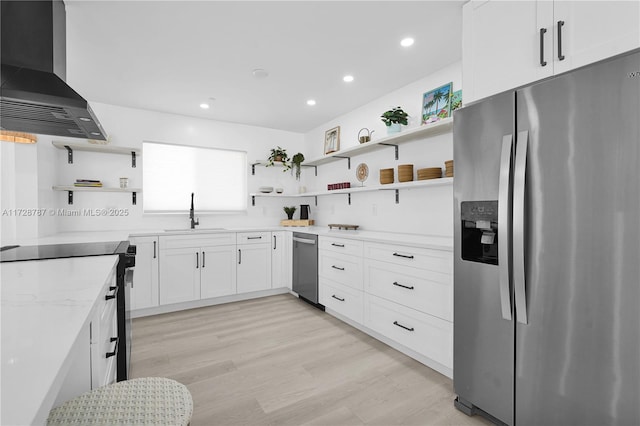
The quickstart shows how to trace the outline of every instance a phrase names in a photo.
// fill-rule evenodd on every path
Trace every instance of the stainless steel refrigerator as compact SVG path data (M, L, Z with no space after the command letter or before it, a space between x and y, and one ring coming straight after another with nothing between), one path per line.
M457 407L470 414L480 409L503 423L521 425L639 425L640 417L640 51L635 51L522 88L485 99L455 112L454 121L454 213L455 217L454 316L454 384Z

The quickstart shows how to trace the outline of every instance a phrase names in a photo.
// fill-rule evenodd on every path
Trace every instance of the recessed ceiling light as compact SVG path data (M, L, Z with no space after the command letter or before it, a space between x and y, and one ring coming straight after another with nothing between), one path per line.
M354 79L355 78L351 75L346 75L343 77L343 81L346 82L352 82Z
M207 103L201 103L200 106L200 108L205 109L209 109L210 107L211 106Z
M268 71L267 71L263 69L254 69L252 72L255 78L261 79L265 78L269 75Z
M409 37L402 39L400 43L402 47L408 47L414 44L414 39L410 37Z
M310 99L306 101L307 105L312 106L316 105L316 101L314 99Z

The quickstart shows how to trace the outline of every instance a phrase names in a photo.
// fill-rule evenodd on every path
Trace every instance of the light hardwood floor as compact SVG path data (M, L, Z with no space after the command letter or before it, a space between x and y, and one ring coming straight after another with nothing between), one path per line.
M194 397L194 411L191 426L208 425L460 425L490 424L480 417L468 417L454 409L451 380L401 353L290 295L275 296L137 319L133 320L132 377L159 376L172 378L186 385Z

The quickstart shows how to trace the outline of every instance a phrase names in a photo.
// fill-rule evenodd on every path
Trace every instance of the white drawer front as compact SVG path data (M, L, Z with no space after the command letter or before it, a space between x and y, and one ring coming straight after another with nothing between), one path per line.
M107 314L98 321L97 320L91 324L92 330L92 359L91 363L92 381L92 389L106 385L115 381L116 377L117 356L109 354L116 349L116 341L110 340L117 337L117 317L115 309L106 309Z
M255 244L266 243L271 244L271 232L244 232L242 233L237 233L237 241L236 239L237 244Z
M236 243L236 233L218 233L196 234L164 236L160 236L159 243L161 249L182 248L189 248L193 247L198 248L202 246L231 245Z
M374 260L365 259L364 266L365 289L369 293L449 321L453 320L452 315L453 305L452 300L453 288L451 275L402 266Z
M344 285L321 278L319 284L319 302L326 307L360 324L363 324L363 292Z
M439 363L449 368L453 367L453 323L437 318L368 294L365 297L365 326Z
M452 274L453 254L449 251L434 250L407 246L382 244L376 243L365 243L364 248L364 257L370 259L378 260L437 272Z
M336 238L332 237L320 236L319 239L319 249L333 252L342 254L346 254L358 256L362 256L363 250L363 242L361 241L346 239Z
M346 255L340 255L330 252L319 250L319 276L344 284L359 290L363 290L363 262L361 257Z

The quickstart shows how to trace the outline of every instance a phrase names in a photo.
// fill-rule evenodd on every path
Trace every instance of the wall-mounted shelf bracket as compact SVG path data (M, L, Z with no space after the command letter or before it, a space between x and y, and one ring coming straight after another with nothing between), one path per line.
M68 204L71 205L73 204L73 191L68 191Z
M136 155L135 151L133 151L131 152L132 162L132 168L136 168ZM135 202L134 203L135 205Z
M251 164L251 167L252 175L255 175L255 168L256 164Z
M346 194L348 195L348 204L351 205L351 193Z
M137 194L136 192L132 192L132 204L135 205L137 204Z
M251 196L252 207L253 206L255 206L255 196Z
M336 158L347 159L348 163L348 168L350 171L351 167L350 157L342 156L335 155L334 158Z
M399 190L397 189L395 189L395 203L398 204L399 204Z
M73 164L73 151L69 146L65 145L64 147L67 151L68 157L68 162L69 164Z
M315 206L317 206L318 205L317 200L317 196L314 196Z
M398 160L399 158L399 149L397 144L381 143L380 144L380 145L389 146L393 146L395 149L395 160Z

